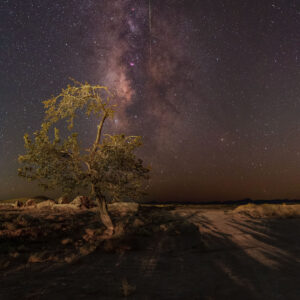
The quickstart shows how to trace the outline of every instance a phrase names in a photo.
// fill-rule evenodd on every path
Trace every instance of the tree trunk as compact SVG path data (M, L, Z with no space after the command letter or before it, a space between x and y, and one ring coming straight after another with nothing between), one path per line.
M103 224L104 224L108 231L108 233L112 235L114 232L114 226L111 219L107 209L107 205L105 199L101 198L103 197L96 196L96 200L98 205L100 214L100 218Z

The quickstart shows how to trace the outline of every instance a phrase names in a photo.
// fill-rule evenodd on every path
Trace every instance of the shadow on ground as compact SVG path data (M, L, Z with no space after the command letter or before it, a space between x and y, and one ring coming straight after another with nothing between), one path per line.
M133 299L300 299L300 241L299 232L300 218L290 219L273 219L255 220L244 215L218 209L200 210L186 207L172 210L161 208L143 208L134 216L123 220L123 228L130 233L110 241L102 241L95 251L71 263L37 263L28 265L22 269L0 274L0 299L120 299L124 298ZM129 224L133 224L136 219L140 220L133 229Z

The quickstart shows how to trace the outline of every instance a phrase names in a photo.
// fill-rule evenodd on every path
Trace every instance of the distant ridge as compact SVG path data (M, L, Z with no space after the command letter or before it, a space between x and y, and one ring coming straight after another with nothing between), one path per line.
M144 202L144 204L173 204L184 205L188 204L193 205L236 205L257 204L300 204L300 200L298 199L275 199L269 200L259 199L255 200L248 198L244 198L246 199L238 200L217 201L203 201L199 202L193 201L154 201Z

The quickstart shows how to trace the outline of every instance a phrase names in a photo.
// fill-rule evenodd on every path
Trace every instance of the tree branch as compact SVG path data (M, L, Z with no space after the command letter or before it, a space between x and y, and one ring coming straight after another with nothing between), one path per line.
M98 126L96 127L98 127L96 139L93 145L93 148L91 152L91 157L93 157L96 151L98 145L99 145L101 137L101 135L103 127L105 121L108 116L109 115L105 112Z

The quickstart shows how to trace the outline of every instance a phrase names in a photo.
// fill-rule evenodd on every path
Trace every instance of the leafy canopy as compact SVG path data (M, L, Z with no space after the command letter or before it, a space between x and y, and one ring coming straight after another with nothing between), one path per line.
M18 171L19 175L30 180L38 180L39 184L46 189L53 189L60 187L64 193L69 194L73 193L77 190L88 190L91 196L100 196L108 200L120 200L125 198L134 199L144 193L144 179L148 179L149 169L143 166L142 160L136 157L135 150L142 145L141 137L137 136L113 135L107 135L101 140L103 126L106 119L113 118L115 106L110 103L111 94L106 87L97 85L93 86L87 83L83 84L76 82L74 86L69 85L57 96L43 102L45 109L45 117L40 129L34 133L33 139L26 133L24 137L26 154L19 156L19 162L23 165ZM94 143L83 150L79 145L78 133L73 131L75 117L79 112L84 113L88 116L95 115L99 120ZM63 119L68 131L66 137L62 138L58 129L55 124Z

